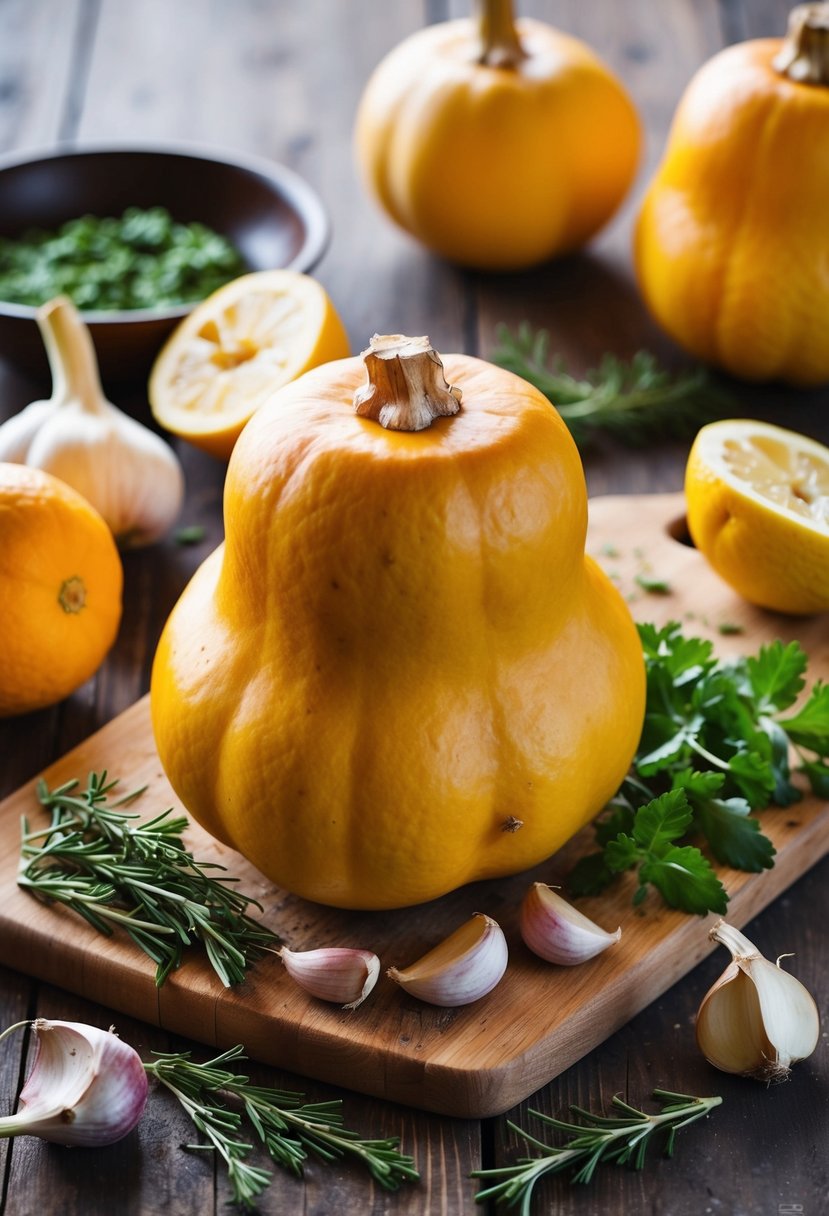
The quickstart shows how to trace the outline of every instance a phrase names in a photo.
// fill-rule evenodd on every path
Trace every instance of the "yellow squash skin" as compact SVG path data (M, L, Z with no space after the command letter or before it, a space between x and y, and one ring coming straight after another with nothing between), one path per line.
M446 260L481 269L502 270L525 268L582 246L610 219L633 182L642 140L636 110L619 81L585 44L540 22L527 19L515 25L525 55L510 67L480 63L481 37L477 21L463 19L429 26L400 43L376 68L361 98L355 128L356 157L368 190L396 223Z
M152 719L161 762L184 806L214 835L242 852L273 882L308 899L345 908L382 909L424 902L472 880L518 872L551 854L597 812L620 785L638 741L644 710L644 673L640 642L625 602L594 562L585 556L586 490L577 450L555 410L525 381L468 356L446 357L445 374L464 394L460 412L416 433L390 431L356 414L351 400L366 376L361 359L341 360L305 374L260 409L241 435L230 461L225 493L226 542L199 569L166 623L152 670Z
M829 189L829 86L794 82L772 65L783 44L779 39L763 39L731 46L711 59L693 79L678 108L663 161L645 197L635 231L635 262L642 294L654 317L680 345L697 357L747 380L780 380L802 387L829 380L829 275L829 224L826 219Z

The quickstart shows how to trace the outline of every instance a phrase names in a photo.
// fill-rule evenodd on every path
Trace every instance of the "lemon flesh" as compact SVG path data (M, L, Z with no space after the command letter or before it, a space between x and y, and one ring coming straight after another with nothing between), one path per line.
M759 421L725 420L701 428L688 459L685 484L689 529L695 544L719 575L744 598L762 607L797 615L829 611L829 448L797 433Z
M227 459L242 428L256 410L281 387L321 363L350 354L346 332L324 288L311 277L293 271L277 270L247 274L223 286L194 309L175 330L155 361L149 384L150 406L158 422L168 430L223 459Z

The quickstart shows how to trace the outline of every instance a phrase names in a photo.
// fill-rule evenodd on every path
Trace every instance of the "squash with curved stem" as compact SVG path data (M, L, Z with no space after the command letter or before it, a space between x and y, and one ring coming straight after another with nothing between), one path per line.
M748 381L777 379L802 387L829 381L829 330L824 319L829 308L829 227L825 213L829 190L829 158L821 152L829 142L829 3L803 5L792 12L788 39L758 39L731 46L712 58L694 77L678 107L662 164L648 190L635 229L635 259L640 289L654 317L681 346L697 357Z
M620 785L638 741L644 710L644 658L629 610L611 582L584 552L588 500L579 456L566 428L544 397L523 380L478 359L454 354L442 362L427 341L393 336L375 339L363 359L341 360L306 373L257 411L233 450L225 491L226 541L200 568L167 622L155 658L150 692L159 758L184 805L212 834L241 851L273 881L305 898L342 907L375 909L417 904L476 879L518 872L551 854L605 804Z
M515 269L530 266L584 245L610 218L630 187L637 167L641 138L637 112L621 84L586 44L536 20L513 21L511 0L477 0L478 18L432 24L402 42L377 66L363 93L355 126L356 154L367 188L394 221L434 251L452 261L480 269Z

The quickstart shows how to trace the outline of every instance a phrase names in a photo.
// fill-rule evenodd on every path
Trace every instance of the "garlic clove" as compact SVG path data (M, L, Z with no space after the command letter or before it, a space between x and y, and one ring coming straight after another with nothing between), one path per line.
M594 957L621 939L621 927L612 933L604 930L571 905L546 884L535 882L528 890L522 902L520 914L520 932L525 943L532 952L549 962L561 965L576 965Z
M443 1007L461 1006L479 999L491 991L503 977L508 961L508 948L503 932L495 920L481 913L476 913L447 938L415 963L404 969L388 968L387 975L411 995L428 1003Z
M123 1138L135 1127L144 1111L148 1094L148 1078L137 1052L114 1033L84 1024L38 1019L30 1024L38 1037L34 1064L22 1090L17 1114L0 1119L0 1137L28 1134L52 1142L69 1146L94 1147L109 1145Z
M699 1048L709 1063L723 1071L768 1081L783 1079L788 1075L792 1064L813 1054L819 1035L819 1014L811 994L796 978L768 959L737 929L720 920L711 930L709 936L727 947L732 955L732 961L703 999L697 1016L696 1035Z
M323 1000L339 1004L348 1009L356 1009L368 996L376 984L380 971L380 961L377 955L367 950L334 947L297 952L283 946L278 952L286 969L293 979L308 993Z

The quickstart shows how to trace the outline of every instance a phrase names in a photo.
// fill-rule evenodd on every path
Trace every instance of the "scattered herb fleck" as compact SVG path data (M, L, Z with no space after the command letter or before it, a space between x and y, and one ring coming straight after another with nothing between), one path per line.
M636 584L649 594L666 595L671 594L672 590L671 586L668 581L657 577L652 577L644 573L638 573L634 580Z
M176 543L183 546L195 545L203 541L206 535L206 528L202 525L193 525L180 528L176 530L174 537Z
M722 635L726 636L733 635L738 635L744 633L744 626L736 622L723 621L718 624L718 632Z

